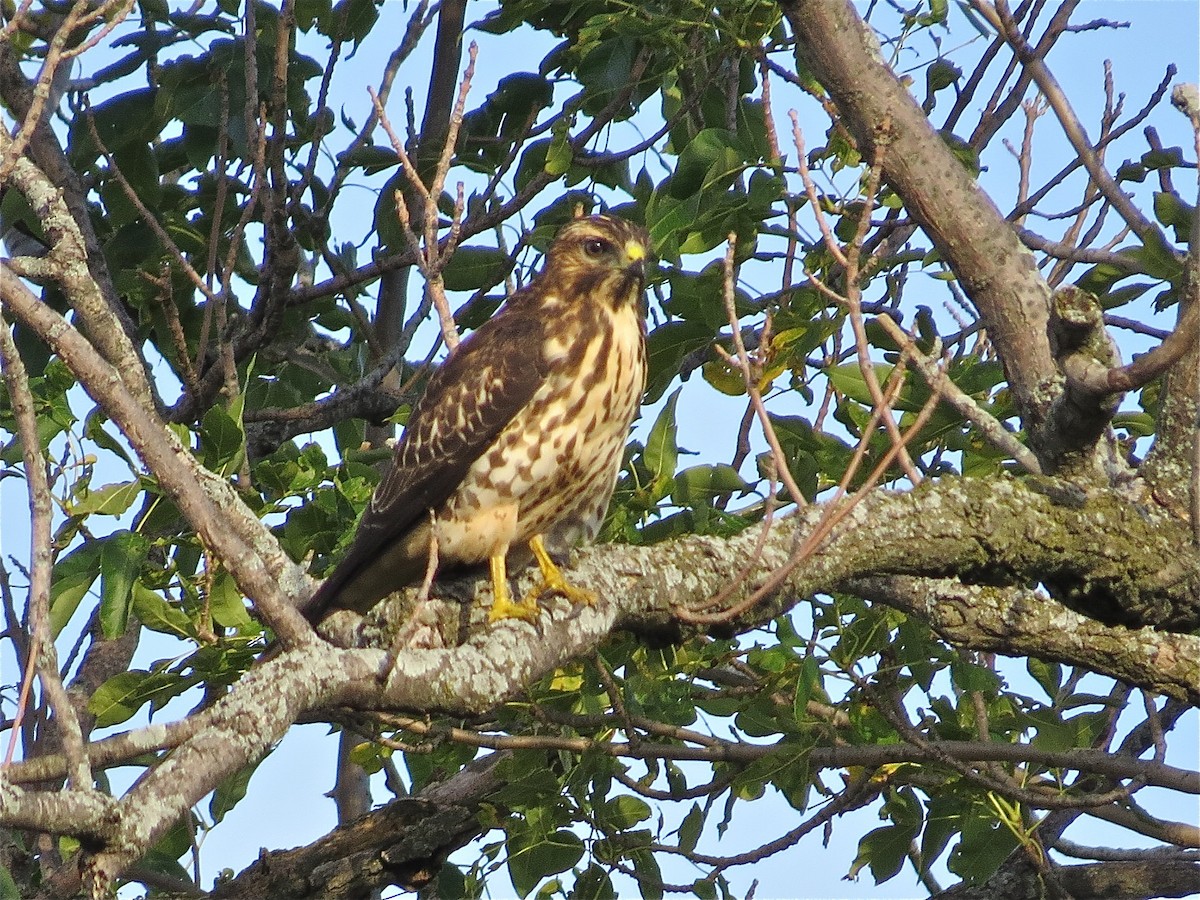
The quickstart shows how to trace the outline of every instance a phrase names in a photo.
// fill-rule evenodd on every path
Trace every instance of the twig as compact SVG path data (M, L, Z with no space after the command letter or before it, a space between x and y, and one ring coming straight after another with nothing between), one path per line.
M27 13L32 4L32 0L22 0L21 5L13 12L8 20L0 31L0 41L10 42L19 28L22 17Z
M836 816L864 805L879 792L881 785L873 783L869 777L865 775L849 783L846 788L809 819L785 834L752 850L726 857L721 857L682 851L681 848L653 843L649 849L686 856L690 861L714 867L705 880L714 880L720 872L730 867L755 863L795 845L807 834L831 821Z
M95 143L102 157L106 160L110 172L117 181L126 197L138 212L142 222L147 225L171 255L175 263L198 290L210 301L216 301L216 296L206 282L205 278L194 268L175 242L159 222L157 216L145 204L126 178L99 134L89 105L85 99L82 115L86 118L91 138Z
M794 569L816 551L836 526L875 486L892 463L903 444L914 437L926 423L937 405L938 395L933 393L902 437L902 445L893 444L872 471L864 485L845 503L838 505L836 499L829 502L822 516L810 534L806 536L784 565L780 566L757 590L733 607L714 613L702 613L676 606L672 611L682 621L699 624L712 624L731 621L754 606L777 589Z
M938 395L950 406L975 425L988 441L1011 456L1026 470L1035 474L1041 474L1041 467L1035 455L1013 435L993 416L981 407L949 378L945 370L931 358L922 353L913 340L888 314L879 315L876 320L915 364L916 368L933 392Z
M401 161L406 180L421 202L423 245L413 230L411 212L403 192L397 189L394 194L398 216L405 238L425 279L426 289L437 312L444 342L452 352L459 342L458 330L446 296L441 273L454 251L461 233L461 218L463 206L463 189L460 184L450 233L443 247L438 242L439 218L437 199L443 190L453 156L453 151L463 122L466 99L473 79L478 47L473 41L468 48L469 61L464 73L435 171L430 185L426 186L403 144L393 129L379 97L372 88L368 88L371 97L375 115Z
M22 445L31 513L31 555L28 626L32 636L25 678L22 688L23 709L27 700L32 666L36 663L43 690L55 717L66 760L70 787L77 791L91 792L93 781L85 750L83 733L74 708L68 698L59 674L57 655L50 626L49 605L52 563L51 514L50 492L27 373L7 323L0 317L0 358L3 362L4 376L13 413ZM10 765L18 730L14 728L4 762L5 767Z
M971 6L1003 35L1054 111L1067 137L1096 186L1143 242L1151 246L1169 247L1160 229L1147 219L1115 182L1096 154L1096 150L1053 74L1021 34L1007 10L993 5L987 0L971 0Z
M0 184L7 181L16 163L25 152L34 133L43 123L43 117L50 98L58 69L62 62L81 54L96 44L121 23L133 8L133 0L109 0L89 10L90 4L77 3L73 5L50 41L34 87L32 101L19 130L0 156ZM98 21L106 21L99 32L71 49L65 44L77 29L88 27Z
M310 583L301 568L287 557L264 526L245 507L243 502L228 483L199 465L170 429L134 395L120 374L78 330L34 295L0 262L0 298L16 317L49 344L127 437L132 446L176 502L182 514L228 568L245 595L250 597L287 647L314 640L313 632L288 599L288 592L299 595Z
M428 26L432 23L434 14L429 11L429 0L420 0L410 18L400 45L390 55L384 68L377 94L382 104L386 105L396 75L400 66L414 50ZM320 212L321 218L327 218L353 166L348 162L353 158L354 153L369 141L378 123L378 118L372 109L372 113L340 159L329 188L328 197Z
M741 372L746 389L776 464L776 474L783 483L798 506L806 506L806 500L803 493L795 482L787 464L787 458L780 444L764 404L751 362L742 337L735 305L734 278L734 259L736 244L736 235L731 232L728 237L728 241L724 264L723 299L731 331L731 338L736 354L736 366Z

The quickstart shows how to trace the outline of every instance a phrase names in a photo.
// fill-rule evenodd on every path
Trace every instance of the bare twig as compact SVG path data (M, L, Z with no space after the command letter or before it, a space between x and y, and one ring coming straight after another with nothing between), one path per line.
M45 461L41 448L33 400L26 371L7 323L0 317L0 353L10 402L23 448L26 481L31 511L31 558L29 596L30 661L35 661L45 695L54 714L68 767L68 775L71 788L78 791L91 792L93 782L84 746L84 738L78 718L61 681L49 617L50 587L52 566L51 501ZM10 764L13 745L11 741L4 765ZM21 693L27 697L27 685L23 685ZM12 736L15 741L18 732L15 728Z
M55 85L59 67L65 61L86 52L120 24L133 8L133 0L109 0L98 5L74 3L50 41L34 87L32 102L22 121L21 127L0 156L0 184L8 180L17 161L24 153L33 135L41 125ZM97 33L74 47L67 48L67 42L77 30L90 27L97 22L105 23Z
M452 352L459 342L458 330L446 296L441 273L453 253L461 232L462 192L461 185L449 236L443 247L438 242L439 214L437 203L445 184L458 134L463 121L466 99L469 92L478 51L477 44L473 41L468 49L469 61L463 76L446 135L430 185L426 186L402 142L393 129L378 95L369 88L376 117L390 139L393 149L401 160L406 180L418 199L423 218L420 238L414 233L410 210L403 191L397 189L394 193L398 216L405 238L425 279L427 291L438 314L443 340Z
M1055 113L1065 133L1096 186L1146 245L1169 247L1159 227L1145 217L1115 182L1096 154L1096 150L1053 74L1026 40L1005 8L993 5L987 0L971 0L971 6L1002 34L1033 79Z
M880 315L876 320L915 364L916 368L934 393L939 395L949 405L975 425L988 441L1014 458L1027 471L1038 474L1042 471L1036 456L994 417L976 403L972 397L961 390L948 376L945 370L931 358L922 353L913 340L890 316Z
M892 444L872 471L863 486L845 503L836 502L842 497L841 491L829 502L816 526L799 544L786 563L775 570L764 583L747 597L734 606L711 613L704 613L676 606L673 611L680 620L693 623L708 624L732 621L752 608L775 591L795 568L817 550L837 525L877 484L892 463L903 444L915 437L927 422L937 404L938 395L934 392L902 436L900 445Z
M249 511L227 482L202 467L169 429L131 393L115 368L99 356L92 344L56 312L41 302L0 262L0 298L13 314L54 349L81 383L104 408L209 547L223 560L245 595L250 597L287 646L314 640L314 634L289 600L288 593L300 596L311 589L304 570L287 558L273 537Z

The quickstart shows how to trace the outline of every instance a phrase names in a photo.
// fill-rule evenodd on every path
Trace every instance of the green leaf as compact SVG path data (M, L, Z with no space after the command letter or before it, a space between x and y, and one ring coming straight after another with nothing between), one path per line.
M477 246L461 246L456 249L442 272L443 281L447 290L462 291L486 290L500 283L512 268L512 262L506 253L496 248Z
M1133 260L1144 274L1167 281L1176 281L1182 274L1182 262L1164 241L1156 239L1142 246L1120 252ZM1124 269L1120 271L1121 276L1128 274ZM1102 269L1102 263L1095 268Z
M606 871L598 865L591 864L577 876L569 896L570 900L616 900L617 896L610 877Z
M386 761L392 756L392 750L373 741L362 741L354 746L350 752L350 758L352 762L360 767L369 775L382 771Z
M703 191L710 191L727 187L742 169L749 155L746 148L737 134L726 129L710 128L699 132L682 150L669 184L670 195L678 199L683 199Z
M1179 167L1184 164L1182 149L1178 145L1157 150L1148 151L1141 158L1141 163L1146 169L1153 170Z
M921 805L910 788L892 792L884 806L883 813L891 817L893 823L870 832L860 840L858 854L850 870L848 877L854 878L864 865L869 865L876 884L889 880L899 872L903 865L912 842L920 832L922 822Z
M243 601L242 595L233 579L226 570L222 569L214 575L209 596L209 610L214 621L225 627L236 628L249 624L252 620Z
M746 392L746 382L741 370L721 357L717 357L706 361L702 367L702 376L707 383L720 392L728 396L743 396Z
M177 860L194 846L193 834L197 828L197 823L193 814L188 814L177 822L140 860L139 867L165 875L182 883L192 884L191 875Z
M84 436L102 448L120 457L132 470L136 471L133 461L129 454L125 445L110 434L103 428L104 416L97 408L85 418ZM5 198L11 195L17 192L6 192Z
M50 592L50 622L52 634L57 637L74 613L83 597L100 574L100 558L104 540L88 541L75 550L58 560L53 569Z
M337 157L339 165L350 167L363 168L367 174L374 174L396 165L400 164L400 158L391 147L385 147L371 144L357 147L348 152L339 153Z
M332 21L337 23L337 27L331 37L339 37L343 40L351 42L357 46L369 35L379 16L377 0L340 0L333 9Z
M1043 751L1062 752L1072 749L1076 746L1077 733L1075 727L1069 723L1063 721L1061 716L1054 710L1048 707L1040 707L1026 712L1026 716L1038 733L1030 742L1031 746Z
M153 673L137 670L117 674L110 678L100 686L88 701L88 710L96 717L96 727L103 728L118 724L131 718L148 698L142 689Z
M796 722L809 722L809 716L807 710L807 704L811 698L814 688L819 684L820 678L819 666L814 656L806 655L801 664L801 674L797 677L793 707L793 715Z
M125 178L128 187L147 209L159 209L162 201L162 191L157 159L152 149L145 142L135 142L113 152L113 163ZM102 181L100 192L103 199L108 221L115 226L137 220L143 215L132 199L128 196L125 185L120 184L114 177Z
M645 850L635 852L631 856L634 870L643 900L662 900L663 896L662 881L662 874L656 858L653 853Z
M404 761L411 780L416 790L442 779L458 771L469 762L475 758L476 750L466 745L457 745L449 742L429 752L404 753ZM513 782L511 778L505 789L511 786ZM514 805L506 800L502 802L509 806ZM498 777L505 777L498 773Z
M209 809L213 824L219 823L230 810L245 797L250 780L261 761L261 759L224 779L216 788L210 801Z
M1139 183L1144 182L1148 171L1144 165L1127 160L1122 165L1118 167L1115 178L1118 182L1123 181L1133 181Z
M79 113L72 121L69 138L70 154L73 160L81 162L99 155L100 149L93 136L89 118L94 122L96 135L108 151L112 152L138 142L146 143L160 131L155 111L156 90L148 88L128 91L92 107L90 116Z
M650 807L643 799L630 795L620 795L607 800L597 809L596 813L600 821L611 827L622 831L650 818L652 814Z
M688 321L670 321L656 328L647 336L647 358L649 369L645 399L645 403L652 403L658 400L677 375L684 360L695 351L706 346L713 340L714 331L702 322Z
M236 469L242 460L245 443L245 436L240 424L223 406L217 405L208 410L203 418L200 430L200 445L205 465L212 470L226 475Z
M150 543L143 535L125 530L120 530L108 536L104 541L100 557L101 597L99 616L102 632L107 639L114 639L124 633L133 604L133 587L142 564L149 551Z
M962 70L957 66L944 59L940 59L933 62L926 71L927 89L932 93L948 87L958 81L962 76Z
M829 374L830 380L835 388L849 398L865 405L871 405L873 402L870 390L860 367L857 363L848 363L832 369ZM874 366L876 380L881 385L885 382L891 370L891 366L878 364Z
M651 242L660 258L673 262L678 259L682 241L691 230L700 214L701 194L697 193L682 200L656 190L646 207L646 222Z
M964 661L960 657L951 662L951 674L954 684L964 692L968 693L977 691L986 695L996 693L1002 684L996 672L989 668Z
M678 455L677 438L676 407L681 387L670 396L657 417L647 439L643 457L644 462L655 482L671 478L674 474Z
M676 475L672 492L672 499L677 505L684 506L703 504L710 504L718 497L726 494L741 493L750 490L750 485L744 481L733 467L727 464L691 466Z
M468 890L467 881L461 870L455 866L445 863L438 872L436 883L437 891L436 900L462 900L462 898L478 896Z
M0 900L21 900L20 892L8 868L0 864Z
M542 839L532 836L525 827L510 835L508 842L508 865L510 877L514 887L520 897L526 897L545 877L563 872L571 868L582 858L584 850L582 840L571 831L560 829Z
M1187 240L1196 209L1184 201L1174 193L1164 192L1154 192L1153 207L1156 218L1163 224L1176 230L1176 240L1183 242Z
M985 883L1017 846L1017 840L1012 831L997 820L993 811L986 807L982 801L976 801L960 819L960 841L951 852L947 864L949 870L971 884Z
M692 807L685 817L679 828L679 848L687 854L695 849L704 824L704 815L698 804L694 803Z
M920 852L920 860L922 871L928 872L932 865L945 849L951 839L959 830L965 804L962 798L951 793L933 797L928 801L926 823L921 839ZM947 781L947 787L951 787L954 781Z
M141 581L135 581L132 587L132 604L133 612L144 627L157 632L185 638L194 636L195 632L191 620L187 614L167 602L162 596L146 587Z
M1032 657L1028 657L1026 663L1027 670L1042 688L1052 701L1056 698L1062 682L1062 665L1056 662L1049 662Z
M68 510L69 514L79 516L93 514L118 516L124 513L142 492L141 484L137 481L108 484L94 490L86 490L78 501L71 503Z
M553 133L553 138L547 152L544 168L547 173L556 176L565 174L570 168L573 161L574 155L569 138L568 120L564 118L561 123L557 123Z

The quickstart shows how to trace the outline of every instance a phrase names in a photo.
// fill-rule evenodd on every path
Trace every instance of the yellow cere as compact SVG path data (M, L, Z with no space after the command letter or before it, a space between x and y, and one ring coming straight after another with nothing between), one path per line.
M628 259L632 261L637 261L646 258L646 248L639 242L635 240L631 240L625 244L625 253Z

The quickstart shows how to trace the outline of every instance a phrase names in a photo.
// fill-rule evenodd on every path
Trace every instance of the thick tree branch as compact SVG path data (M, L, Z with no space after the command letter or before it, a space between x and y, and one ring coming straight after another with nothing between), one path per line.
M478 817L479 805L503 784L495 774L496 766L511 754L499 751L472 762L445 781L432 785L413 798L402 798L345 825L305 847L265 855L232 880L220 886L212 895L215 900L286 896L292 898L358 898L394 884L416 891L436 875L447 855L484 831Z
M845 123L865 157L873 153L878 128L888 121L888 150L884 160L884 178L903 199L907 209L923 226L979 310L1005 368L1019 410L1031 433L1031 444L1050 472L1059 461L1058 438L1044 429L1060 380L1045 337L1050 290L1036 269L1032 255L932 127L922 110L891 70L885 66L873 35L847 0L782 0L781 6L796 38L798 55L833 98Z
M1117 622L1187 629L1196 625L1200 560L1188 550L1184 525L1125 503L1109 492L1057 502L1019 481L984 482L947 479L901 494L874 493L854 509L824 549L798 566L774 594L721 630L736 633L769 621L813 593L869 586L879 597L903 606L919 586L927 592L922 606L909 608L962 644L1078 663L1169 695L1200 703L1200 648L1195 637L1106 626L1020 588L1041 581L1071 605ZM388 679L383 694L350 684L338 699L348 704L471 713L489 710L507 685L530 682L565 659L590 652L615 626L678 637L681 628L672 610L698 607L727 587L728 577L755 556L759 535L756 529L729 540L694 536L660 547L598 547L580 553L574 577L610 602L568 611L566 601L552 601L535 641L527 624L477 632L461 647L405 655L379 673ZM761 568L724 601L734 606L788 560L795 541L813 527L823 511L814 506L773 529L757 557Z
M163 488L210 548L214 549L245 595L252 599L284 640L300 643L312 635L293 607L296 598L308 593L308 580L305 572L285 555L270 532L251 515L230 484L201 466L149 407L132 393L116 368L103 360L90 343L53 310L42 303L4 265L0 263L0 299L22 323L43 338L68 365L82 386L118 425Z
M1081 666L1096 666L1111 676L1199 704L1200 690L1194 690L1200 667L1187 657L1200 651L1200 643L1194 637L1106 626L1064 608L1033 591L964 585L954 582L932 583L924 579L884 578L851 581L848 586L865 596L922 618L945 639L962 648L1018 656L1024 655Z
M78 173L72 168L53 130L44 122L34 131L28 147L28 154L53 190L61 193L57 196L69 211L70 224L60 222L59 227L78 230L85 252L83 259L84 266L89 269L111 315L118 320L119 328L129 335L136 334L136 328L116 295L98 237L91 225L86 192ZM33 88L21 69L20 56L13 42L0 39L0 96L13 115L23 120L33 112L35 101ZM18 166L14 171L17 186L24 177ZM7 147L7 131L4 140L0 147ZM36 209L33 198L27 197ZM105 340L105 335L100 335L99 340Z
M1176 860L1172 861L1104 862L1084 865L1056 866L1052 868L1052 884L1048 885L1045 878L1027 862L1023 866L1004 867L984 885L958 885L935 895L933 900L1009 900L1019 897L1069 898L1073 900L1152 900L1156 898L1176 898L1194 895L1200 882L1200 862Z
M1027 592L996 586L1056 579L1068 584L1068 599L1079 602L1099 596L1174 619L1195 595L1198 560L1181 553L1173 522L1147 521L1147 512L1124 509L1113 495L1102 492L1074 503L1058 503L1018 481L989 482L947 479L902 494L874 493L855 508L824 550L799 565L775 594L726 628L743 631L769 620L815 592L860 589L922 616L956 643L1069 661L1200 704L1200 648L1195 637L1104 626ZM754 529L733 539L694 537L659 546L595 548L581 554L572 578L610 602L574 609L566 600L552 600L537 626L515 621L485 628L486 604L473 602L469 640L445 649L408 649L396 655L380 650L338 650L320 643L288 652L255 670L210 710L194 718L195 733L122 798L115 836L98 858L100 870L116 876L181 815L225 777L258 758L306 710L333 705L471 714L487 711L571 658L590 653L616 627L679 633L672 610L679 606L702 607L750 555L761 536ZM761 578L786 561L798 535L814 526L821 509L812 507L773 529L761 549ZM458 628L458 602L443 605L451 645ZM956 570L967 585L916 578L945 575ZM727 602L736 603L754 587L753 575ZM1158 571L1169 557L1179 564L1178 572Z
M23 194L37 215L50 243L49 261L54 277L83 323L89 337L106 360L113 366L132 395L149 411L154 411L153 395L144 364L89 267L92 257L77 218L67 206L62 189L29 160L19 159L14 163L9 182ZM7 150L12 140L4 129L0 129L0 152Z

